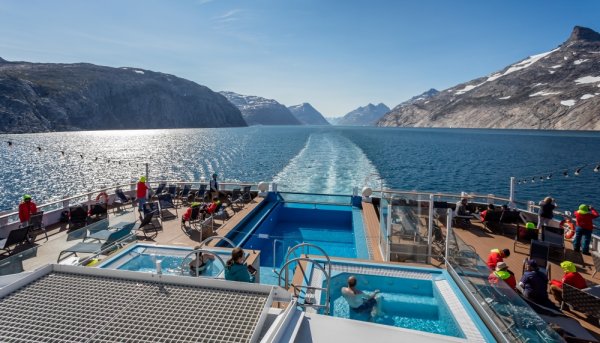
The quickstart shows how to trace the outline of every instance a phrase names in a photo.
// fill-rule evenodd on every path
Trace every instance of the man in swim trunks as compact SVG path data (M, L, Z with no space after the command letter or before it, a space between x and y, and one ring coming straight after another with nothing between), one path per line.
M380 304L381 300L378 296L379 290L375 290L372 294L367 294L360 290L356 287L357 281L354 276L349 276L348 281L347 287L343 287L341 291L342 295L349 305L351 311L359 313L370 312L372 317L376 316L379 311Z

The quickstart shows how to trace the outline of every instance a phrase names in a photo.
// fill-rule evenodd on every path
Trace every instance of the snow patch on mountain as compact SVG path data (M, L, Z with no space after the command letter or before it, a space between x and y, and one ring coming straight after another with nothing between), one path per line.
M579 78L574 82L577 84L586 84L591 83L600 82L600 76L595 76L597 77L591 76L586 76L584 77Z
M529 95L529 97L542 96L557 95L562 93L560 92L552 92L544 91L540 91Z
M585 94L579 98L582 100L584 100L589 99L595 97L595 95L593 94Z
M575 100L571 100L573 99L569 100L560 101L560 104L565 106L570 107L575 105Z

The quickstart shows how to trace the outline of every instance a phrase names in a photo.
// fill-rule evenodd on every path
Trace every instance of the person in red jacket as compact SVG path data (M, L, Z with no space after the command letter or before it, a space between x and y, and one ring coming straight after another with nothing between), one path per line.
M138 200L139 211L143 211L143 207L147 200L147 195L148 187L146 181L146 176L141 176L137 184L136 197Z
M497 263L503 261L503 258L510 256L510 250L508 249L498 250L500 249L492 249L489 255L488 256L487 263L488 267L492 270L495 270Z
M551 280L550 285L550 291L558 302L562 304L563 298L563 284L567 284L576 288L581 289L586 288L587 284L584 278L576 271L576 267L574 263L569 261L563 261L560 265L564 272L563 280Z
M589 248L592 233L593 229L593 220L599 216L598 212L592 207L585 204L581 204L578 211L575 211L576 222L575 237L573 240L573 247L575 252L579 252L581 248L581 250L584 255L590 255Z
M498 262L496 266L496 270L489 275L488 280L492 285L497 284L502 280L510 287L514 290L516 289L516 279L513 272L510 271L506 263L502 261L503 262Z
M19 218L22 226L24 226L28 225L29 220L32 214L38 213L37 212L37 207L35 203L30 199L32 199L30 195L26 194L23 197L23 202L20 203L19 208Z

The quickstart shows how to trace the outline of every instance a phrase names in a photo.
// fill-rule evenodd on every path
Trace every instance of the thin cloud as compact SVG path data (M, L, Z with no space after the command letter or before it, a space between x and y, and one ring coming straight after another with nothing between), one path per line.
M218 23L227 23L237 21L240 19L240 15L243 11L240 9L234 9L227 12L222 15L215 17L213 20Z

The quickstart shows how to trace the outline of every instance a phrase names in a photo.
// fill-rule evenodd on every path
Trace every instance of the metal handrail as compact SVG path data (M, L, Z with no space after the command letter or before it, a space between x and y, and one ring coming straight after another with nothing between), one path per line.
M180 265L181 275L184 275L184 265L187 258L195 254L197 256L200 252L203 253L207 253L212 255L218 259L221 263L223 265L223 269L225 269L226 265L226 264L221 257L217 254L211 251L204 249L196 249L184 256ZM199 264L196 264L195 272L195 276L199 276L200 274L198 268ZM198 262L196 258L197 263L199 263L199 260Z
M285 262L282 268L285 272L285 284L281 286L281 273L279 273L279 278L278 282L281 287L287 289L289 285L299 292L304 288L309 289L324 290L326 293L325 304L306 304L308 303L299 304L297 305L303 307L324 308L326 316L330 311L330 291L331 273L326 271L324 266L323 266L313 259L306 257L298 257ZM315 287L307 285L308 286L291 285L289 282L289 270L288 266L291 264L300 261L312 262L314 266L321 270L326 277L326 287ZM328 263L329 271L331 268L330 262ZM328 259L329 262L329 257L325 255Z
M226 241L230 246L234 248L236 247L235 243L226 237L222 236L212 236L208 237L202 241L201 241L199 245L202 246L206 244L208 242L217 239Z

